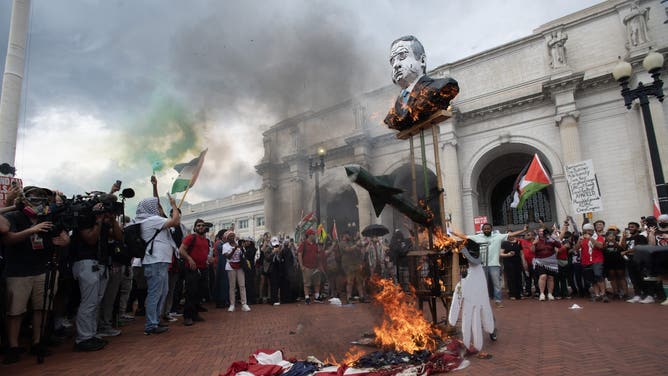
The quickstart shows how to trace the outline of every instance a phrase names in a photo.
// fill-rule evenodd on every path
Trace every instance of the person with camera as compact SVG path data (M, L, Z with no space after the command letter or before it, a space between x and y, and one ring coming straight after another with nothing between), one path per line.
M229 293L230 305L228 309L229 312L234 312L235 308L235 294L237 283L239 287L239 293L242 305L240 310L247 312L251 310L247 303L247 298L245 284L245 274L243 269L241 263L246 261L243 258L243 249L236 243L236 235L232 230L228 230L223 236L225 242L222 247L222 254L227 261L225 269L228 275L229 287Z
M7 300L7 332L9 347L2 363L8 364L18 362L22 351L18 342L21 323L29 301L33 309L33 330L31 354L41 356L48 355L47 348L40 343L43 317L50 308L44 300L48 266L54 255L56 249L69 245L70 239L65 230L54 231L54 224L50 221L41 221L49 206L53 192L45 188L30 186L24 188L16 202L16 210L6 213L5 216L9 224L9 228L5 227L2 237L5 253ZM48 286L54 290L57 286Z
M168 270L174 252L178 250L170 233L169 229L180 225L181 216L174 198L167 194L172 210L172 216L168 219L161 215L162 210L158 198L154 197L146 198L139 202L136 212L135 222L141 224L141 233L143 240L148 244L142 263L148 289L145 305L146 312L145 335L165 333L169 328L164 324L160 323L160 318L165 304L169 289Z
M122 242L123 234L112 207L116 199L114 195L102 195L90 199L90 203L94 204L90 212L80 220L79 227L73 231L72 244L70 251L73 262L72 269L74 279L78 281L81 299L76 316L76 326L75 351L96 351L102 349L107 343L97 336L113 336L121 333L110 327L101 327L98 332L98 317L100 305L105 293L109 277L109 270L111 250L114 241Z
M186 236L183 240L179 250L180 255L184 259L186 299L184 310L184 326L192 326L193 322L204 321L198 312L198 307L202 297L202 293L206 290L208 264L212 259L209 254L209 242L206 236L209 228L203 219L196 219L194 226L194 233Z

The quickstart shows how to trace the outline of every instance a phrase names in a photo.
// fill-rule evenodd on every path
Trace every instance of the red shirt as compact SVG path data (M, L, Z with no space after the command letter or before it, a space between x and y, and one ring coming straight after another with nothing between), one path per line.
M518 239L519 242L522 246L522 251L524 255L526 261L528 265L532 265L532 264L534 257L533 252L532 254L531 248L532 242L528 240L524 239Z
M193 234L189 234L191 235L186 236L182 243L186 247L186 251L195 262L198 269L207 269L207 261L209 249L209 243L206 237L200 236Z
M581 265L586 266L591 265L595 263L604 263L604 258L602 248L594 247L592 251L591 253L589 247L589 242L586 238L582 238L581 249ZM593 235L591 238L592 241L596 241L602 243L604 240L602 236L598 235Z
M551 239L539 239L534 248L535 252L535 258L543 259L551 256L555 254L555 246L559 246L556 242Z
M563 245L562 245L558 248L557 259L560 260L568 260L568 249Z
M319 249L317 244L308 242L309 241L303 241L298 249L298 253L302 255L302 261L303 265L302 266L307 268L314 269L318 267L318 259Z

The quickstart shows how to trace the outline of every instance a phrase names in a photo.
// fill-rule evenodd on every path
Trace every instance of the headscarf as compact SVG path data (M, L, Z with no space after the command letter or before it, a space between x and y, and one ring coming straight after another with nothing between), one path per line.
M230 239L228 239L230 235L234 235L234 232L231 230L226 231L223 235L223 241L227 242Z
M150 217L154 216L158 216L160 215L158 198L154 197L150 197L142 200L138 203L135 220L139 221L140 220L144 220Z

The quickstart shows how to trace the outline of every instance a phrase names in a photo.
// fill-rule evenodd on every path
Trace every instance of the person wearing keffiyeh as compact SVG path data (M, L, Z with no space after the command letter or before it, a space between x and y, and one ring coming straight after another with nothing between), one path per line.
M142 238L147 242L147 249L142 262L148 287L148 292L146 300L146 315L145 334L157 334L165 332L168 328L160 323L160 314L163 310L169 290L168 275L168 268L172 260L172 256L178 249L170 234L169 229L180 225L180 213L173 197L168 194L169 201L172 208L171 219L160 216L161 210L158 198L154 197L146 198L139 202L136 213L135 222L141 223Z

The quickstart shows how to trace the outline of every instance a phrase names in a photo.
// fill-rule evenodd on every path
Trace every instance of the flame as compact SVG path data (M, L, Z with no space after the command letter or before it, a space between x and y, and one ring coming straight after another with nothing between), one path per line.
M374 300L383 306L384 313L383 322L378 326L374 328L377 343L384 349L412 352L424 349L434 350L437 344L436 340L442 336L441 332L425 320L422 312L415 307L414 299L406 294L400 286L394 284L390 279L377 279L373 281L381 290L374 296Z
M440 250L452 250L455 252L459 252L459 242L442 231L441 227L435 227L433 234L433 241L434 247Z
M323 364L327 364L343 366L352 367L357 360L363 356L368 352L355 347L350 347L344 356L343 360L338 361L334 355L330 353L325 360Z

